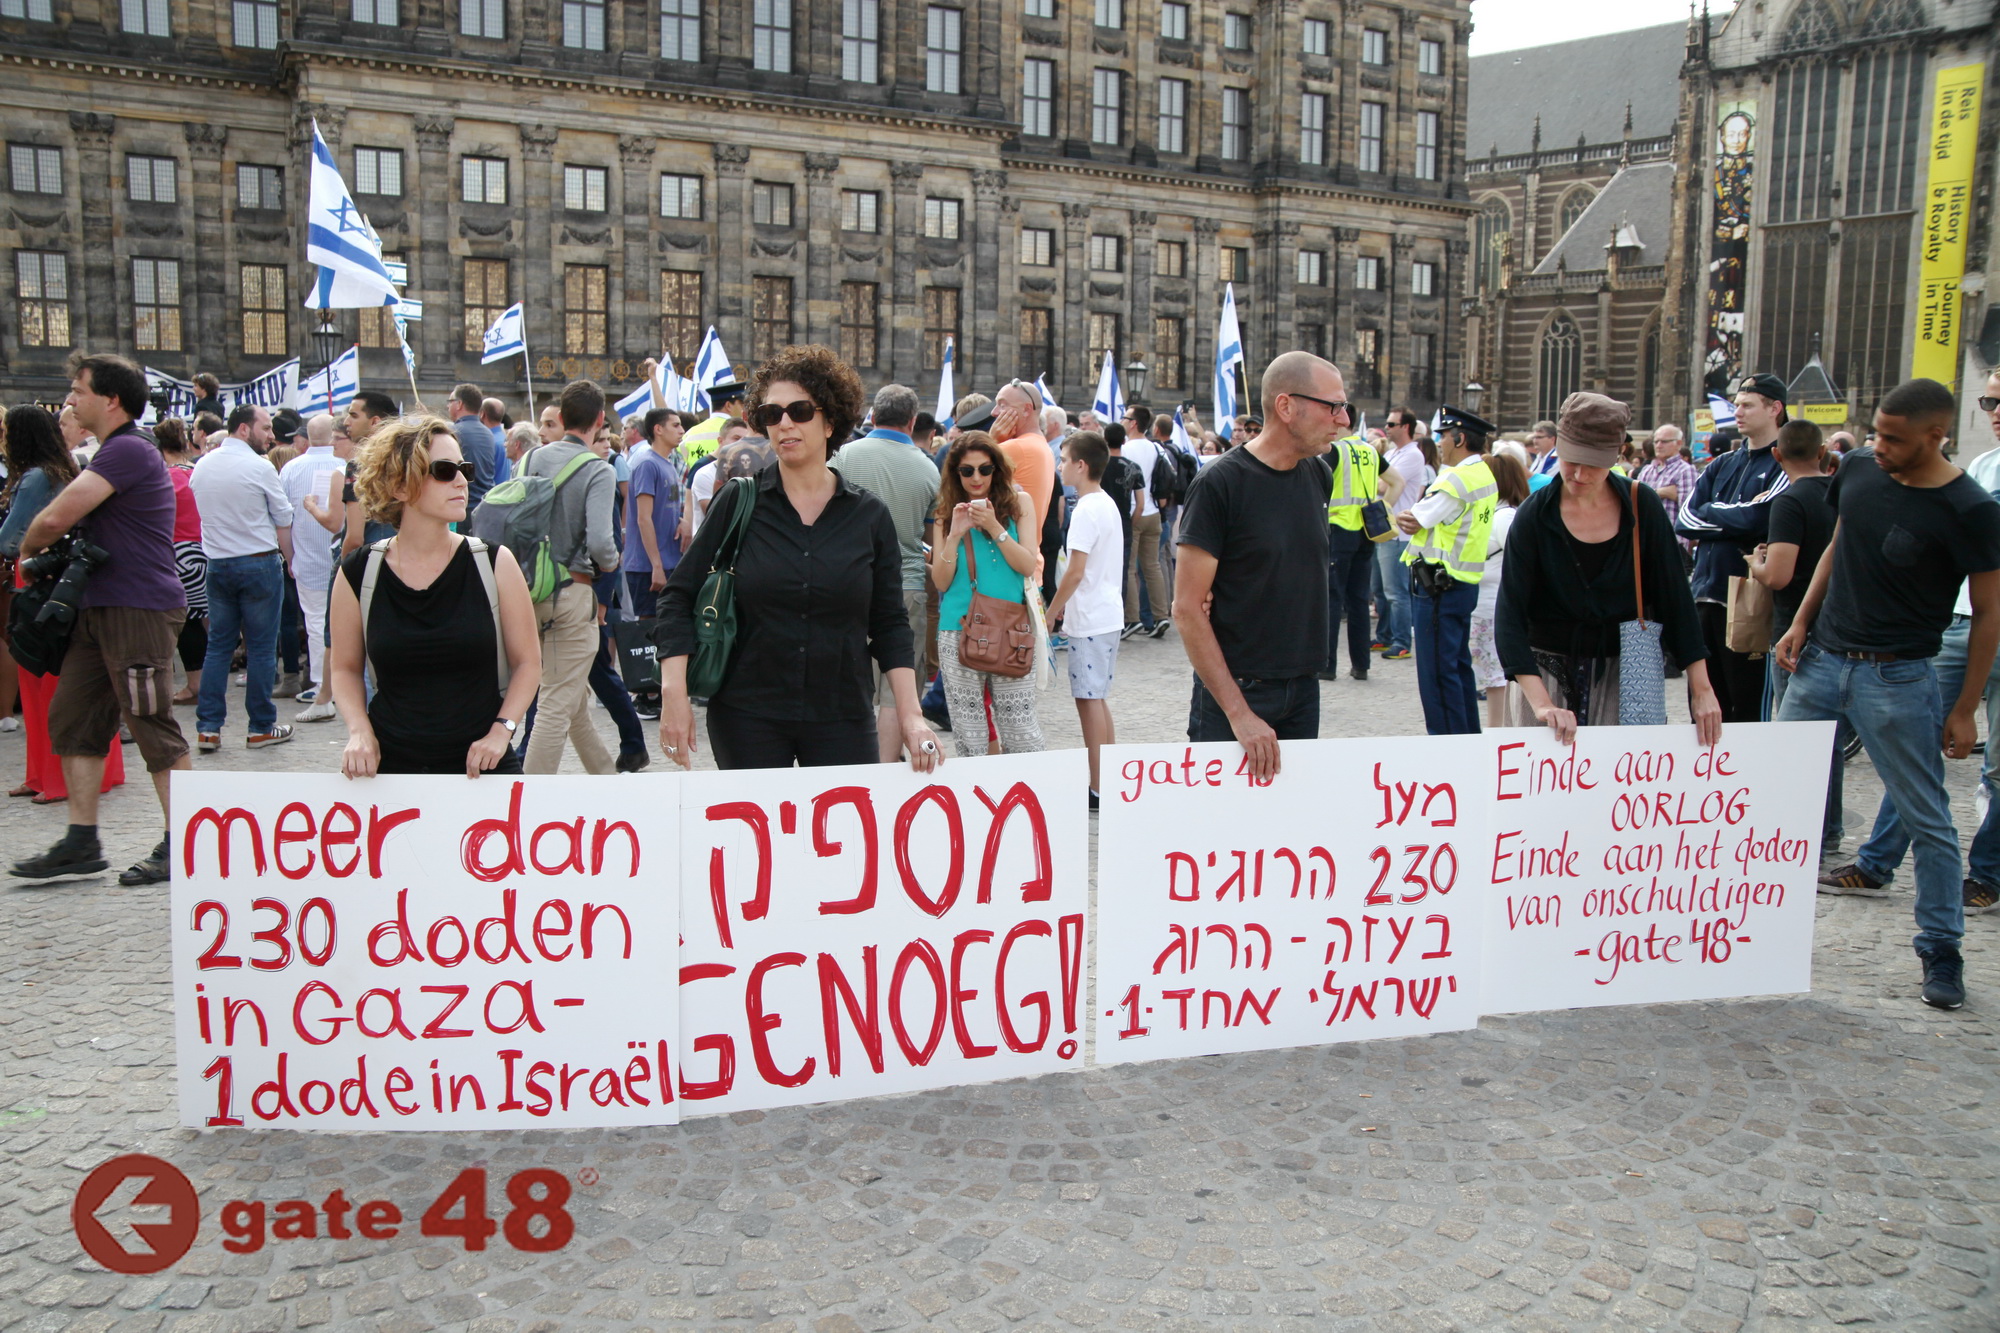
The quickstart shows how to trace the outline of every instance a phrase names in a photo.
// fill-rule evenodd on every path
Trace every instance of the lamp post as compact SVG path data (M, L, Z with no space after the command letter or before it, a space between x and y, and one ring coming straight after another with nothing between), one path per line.
M1463 389L1464 407L1471 413L1478 416L1485 391L1485 387L1476 380L1466 384Z
M1127 396L1128 404L1140 402L1144 397L1150 368L1142 361L1134 361L1125 368L1125 377L1129 391Z
M331 310L323 309L317 312L318 322L311 335L323 372L328 369L339 352L343 333ZM329 373L327 387L327 411L332 412L332 377Z

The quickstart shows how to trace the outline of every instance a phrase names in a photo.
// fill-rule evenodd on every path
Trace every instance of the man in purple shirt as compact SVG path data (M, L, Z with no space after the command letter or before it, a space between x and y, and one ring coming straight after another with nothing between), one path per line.
M147 405L148 382L139 367L113 355L73 357L69 404L81 425L101 442L87 469L40 512L21 541L20 558L26 562L88 519L82 534L109 557L84 585L80 612L49 708L49 736L68 785L69 830L48 852L13 864L15 877L44 879L101 872L107 865L98 838L97 813L104 765L122 719L134 737L154 783L164 816L169 804L169 771L191 769L188 747L172 710L172 660L187 608L172 543L176 506L174 490L157 447L135 424ZM164 883L169 878L169 844L165 835L150 855L120 875L121 885Z

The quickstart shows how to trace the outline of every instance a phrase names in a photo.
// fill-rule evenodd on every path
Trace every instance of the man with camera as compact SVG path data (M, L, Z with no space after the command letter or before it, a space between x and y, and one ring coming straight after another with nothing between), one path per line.
M153 778L164 815L169 803L168 771L192 768L188 747L172 710L172 660L187 607L172 551L176 498L157 447L135 424L146 406L147 382L139 367L117 356L75 356L68 404L81 426L101 442L88 468L41 510L21 542L23 565L61 542L82 546L73 531L87 519L88 544L101 549L105 557L84 581L73 630L49 708L48 733L68 785L69 831L45 853L13 864L12 874L30 880L95 873L106 868L96 826L102 769L123 718ZM151 853L118 877L125 886L165 882L170 874L169 844L165 835Z

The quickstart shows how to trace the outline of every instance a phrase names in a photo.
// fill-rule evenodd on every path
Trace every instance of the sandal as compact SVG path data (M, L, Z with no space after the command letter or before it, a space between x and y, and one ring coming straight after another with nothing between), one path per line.
M38 794L38 790L29 783L25 782L9 790L7 794L11 798L31 797Z
M52 796L38 792L31 797L31 803L40 806L66 803L66 796Z
M182 706L197 703L198 695L194 692L183 690L174 695L171 701L174 706Z

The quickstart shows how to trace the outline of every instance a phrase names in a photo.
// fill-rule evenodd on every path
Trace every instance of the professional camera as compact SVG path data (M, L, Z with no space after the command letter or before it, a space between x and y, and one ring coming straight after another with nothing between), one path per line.
M163 419L176 414L172 411L175 391L167 384L156 384L149 390L148 397L155 419Z
M84 586L88 578L111 558L104 548L72 535L41 553L20 562L21 573L34 584L53 578L53 586L48 589L36 618L36 622L67 626L73 625L78 616Z

